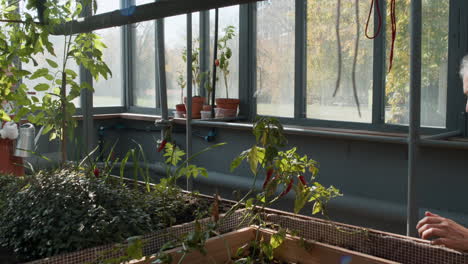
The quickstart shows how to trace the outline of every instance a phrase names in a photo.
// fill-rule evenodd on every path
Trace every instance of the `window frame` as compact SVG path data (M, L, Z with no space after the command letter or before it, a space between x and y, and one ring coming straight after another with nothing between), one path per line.
M313 119L305 116L306 103L307 57L306 42L307 30L306 15L307 0L290 0L295 2L295 51L294 118L278 117L283 123L293 125L377 131L398 132L408 132L408 125L398 125L385 123L385 82L386 46L385 35L382 34L374 40L373 51L373 74L372 119L370 123ZM448 42L447 106L446 117L446 128L421 127L422 133L440 133L459 129L466 134L466 114L462 112L464 100L461 94L461 81L458 75L458 62L468 50L468 33L461 29L468 29L468 18L462 19L460 14L468 10L468 3L462 3L462 1L450 0ZM256 31L257 3L239 5L239 96L240 102L239 115L246 120L253 121L257 115L256 100L254 96L256 89ZM162 112L160 98L160 93L162 88L160 75L165 74L164 63L160 63L155 51L156 70L156 108L138 107L133 104L133 94L134 84L132 80L133 67L131 59L134 43L134 33L130 25L122 27L123 54L125 63L124 78L124 107L95 107L94 113L124 112L160 115ZM209 11L202 11L199 16L200 22L200 40L209 43ZM202 67L208 69L210 65L209 49L201 48ZM135 4L135 0L121 0L122 7L128 7ZM382 12L382 32L386 32L386 12ZM156 40L161 37L164 41L164 32L158 32L156 21L155 26ZM379 1L381 11L385 10L389 0ZM374 11L374 24L378 24L378 17ZM155 40L155 49L157 52L158 44ZM173 110L173 106L169 106L169 111Z

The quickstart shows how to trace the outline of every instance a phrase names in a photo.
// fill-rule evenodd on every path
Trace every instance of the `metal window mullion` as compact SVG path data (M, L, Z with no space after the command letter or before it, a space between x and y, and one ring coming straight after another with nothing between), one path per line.
M239 115L245 117L249 120L252 120L256 114L256 99L254 95L256 88L256 3L251 3L249 4L240 5L239 20L239 96L240 102L239 111Z
M160 107L161 111L161 117L164 121L168 119L168 115L167 92L166 80L165 65L165 46L164 39L165 41L164 24L164 19L160 19L156 21L156 33L157 37L156 42L156 68L158 80L158 84L157 86L159 98Z
M210 45L209 24L209 11L201 11L199 17L199 30L200 34L199 38L200 52L200 68L201 72L205 72L210 70L210 51L209 47ZM205 87L205 82L211 81L204 76L201 81L200 94L202 96L207 96L205 89L202 89L202 87ZM211 98L207 98L207 104L210 99Z
M192 115L192 57L192 14L188 12L187 17L187 62L186 66L187 72L187 92L186 131L186 149L187 165L189 165L188 159L192 156L192 126L191 128ZM191 177L187 177L187 185L186 190L191 191L193 187L193 182Z
M407 236L418 236L416 226L419 216L419 203L417 202L418 192L418 184L420 184L418 167L420 155L419 139L420 133L419 133L421 121L420 119L421 113L421 45L422 23L422 5L421 0L412 0L411 3L410 30L411 28L410 49L410 113L408 147L408 163L407 216Z
M307 0L296 0L295 3L295 67L294 98L294 118L299 119L306 117L306 97L307 99L306 90L306 39L307 29L306 25L307 7Z
M93 106L93 92L88 89L83 89L80 96L81 112L83 116L82 125L83 139L82 143L84 147L85 154L91 153L94 148L95 142L93 120L94 111ZM79 66L80 74L80 83L86 82L93 88L93 78L90 72L82 65ZM84 16L88 16L92 15L91 5L87 5L83 12Z
M160 86L160 82L161 82L160 78L161 74L159 68L160 66L158 52L158 39L160 38L157 27L157 20L153 20L155 43L154 41L154 45L155 55L154 53L155 61L155 103L156 111L157 113L161 113L161 109Z
M123 72L122 74L123 78L123 87L124 91L123 93L124 97L123 99L124 109L127 111L130 107L134 105L133 94L134 85L133 80L133 60L132 62L133 54L134 40L133 35L133 30L130 25L126 25L121 28L122 36L122 42ZM135 4L134 0L121 0L121 5L123 9L131 5Z
M372 124L377 125L383 125L385 122L385 94L386 85L385 87L386 65L386 12L386 1L375 2L380 4L381 15L382 23L380 32L378 36L374 39L373 58L373 85L372 89L373 93L372 97ZM377 26L379 22L379 17L376 11L375 13L376 8L374 8L374 34L377 33Z

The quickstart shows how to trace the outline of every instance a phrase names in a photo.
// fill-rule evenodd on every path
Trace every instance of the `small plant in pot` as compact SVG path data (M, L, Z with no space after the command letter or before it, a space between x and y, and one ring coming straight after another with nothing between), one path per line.
M206 111L210 111L212 110L211 101L211 97L213 90L213 88L210 81L211 79L211 73L210 71L206 71L201 74L201 78L200 83L203 83L203 85L205 89L207 97L207 101L205 105L203 105L203 110Z
M207 98L200 96L200 85L203 74L200 69L200 63L199 59L200 51L198 43L198 39L193 46L197 46L197 48L193 48L192 53L192 80L193 90L197 92L192 98L192 118L201 118L201 111L204 104ZM184 62L187 62L187 49L185 49L182 54L182 58ZM187 103L186 97L184 98L185 106Z
M212 110L211 97L213 90L213 88L210 82L211 78L211 73L210 71L206 71L201 74L201 84L204 86L207 97L207 103L203 105L203 109L201 112L201 119L209 119L213 118L212 114Z
M216 104L218 109L217 113L217 117L234 117L237 115L237 111L240 100L236 99L229 98L228 77L230 73L229 67L230 65L229 61L232 56L232 50L228 46L228 42L234 38L235 34L235 27L231 25L224 29L224 36L218 40L219 59L215 60L215 64L222 74L226 91L226 98L216 98Z
M180 97L180 104L177 104L176 107L175 117L178 118L183 118L186 113L186 108L184 102L184 98L183 93L184 89L186 86L186 82L183 75L181 71L178 71L178 73L177 82L181 92Z

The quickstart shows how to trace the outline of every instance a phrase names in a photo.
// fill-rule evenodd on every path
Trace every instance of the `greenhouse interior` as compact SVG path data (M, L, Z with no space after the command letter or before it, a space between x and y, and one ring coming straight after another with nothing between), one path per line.
M468 208L464 202L468 181L468 123L468 15L468 1L454 0L65 0L0 0L0 264L157 263L308 263L468 263Z

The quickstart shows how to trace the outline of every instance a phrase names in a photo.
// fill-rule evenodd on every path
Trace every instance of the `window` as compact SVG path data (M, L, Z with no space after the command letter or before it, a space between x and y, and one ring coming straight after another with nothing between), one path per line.
M132 25L133 35L133 47L132 51L133 67L133 106L155 108L156 106L156 87L155 48L155 21L148 21ZM139 5L153 2L153 0L137 0L135 5Z
M357 111L353 90L352 69L355 52L356 28L355 1L341 1L340 29L341 51L342 64L339 88L334 97L338 75L338 43L335 31L337 12L337 1L321 0L307 0L307 7L307 109L306 118L367 123L372 122L373 56L373 41L366 38L363 32L367 16L367 11L370 3L366 1L359 1L360 16L358 21L360 26L359 41L359 47L356 66L356 90L360 105L361 117ZM371 24L368 31L373 32L373 28Z
M109 67L113 75L106 80L102 78L97 81L94 81L93 85L94 89L94 106L99 107L123 106L123 82L122 78L123 74L122 63L123 65L121 28L109 28L107 29L98 30L94 32L102 37L103 41L108 48L104 50L104 54L103 58L105 62ZM115 1L99 0L97 14L113 11L118 8Z
M219 9L218 40L222 39L226 34L226 30L231 26L234 31L234 37L230 40L227 41L227 46L231 51L232 55L229 61L228 69L229 73L226 77L218 68L217 74L216 95L217 98L239 98L239 6L228 7ZM215 22L215 11L210 9L210 54L209 65L212 65L213 55L214 34ZM220 50L218 46L218 59Z
M296 109L304 109L300 116L308 119L305 123L316 125L337 125L349 128L387 128L399 130L395 125L407 126L410 71L409 43L410 0L396 1L397 32L392 70L388 71L391 39L390 3L383 9L380 1L385 30L377 39L369 39L365 37L366 23L371 2L363 1L341 1L339 36L339 43L336 33L338 0L319 0L267 0L256 3L256 12L251 13L250 7L243 10L238 5L219 9L219 39L223 39L227 29L231 28L235 36L226 43L231 52L229 72L226 79L218 67L216 97L239 98L239 89L248 89L239 85L239 35L244 34L248 39L251 32L255 32L255 51L247 51L256 56L255 81L255 91L249 94L255 98L257 112L255 114L288 118L294 118ZM446 128L447 101L449 14L450 0L436 1L423 1L422 68L421 122L424 127ZM132 69L130 91L133 107L157 108L156 65L156 41L154 20L132 25ZM186 15L165 18L165 68L168 105L171 109L183 102L187 92L186 88L187 68L184 59L187 44ZM98 31L109 47L105 53L105 60L111 68L114 76L108 81L101 80L95 83L95 106L122 106L122 52L121 29L112 28ZM204 39L200 40L200 17L198 13L192 15L193 52L199 56L200 75L205 70L212 70L211 64L213 59L215 11L211 10L203 16L205 29ZM240 33L240 16L255 14L257 18L243 17L243 19L252 19L254 27ZM207 92L200 82L194 81L192 94L206 96ZM378 18L374 6L367 31L371 36L374 32L375 22ZM110 1L100 1L100 13L115 9ZM296 78L304 76L304 81L300 83L304 96L295 94L297 86ZM209 42L209 55L199 48L205 39ZM300 53L295 51L299 44L304 45L304 59L297 57ZM155 0L134 0L137 5L149 3ZM295 25L298 18L304 19L305 24ZM303 3L306 8L297 8L296 3ZM302 96L303 101L295 100L295 96ZM356 98L359 102L360 112L356 106ZM295 31L306 28L303 33ZM302 43L296 43L298 36ZM359 49L355 50L357 40Z
M166 74L168 105L169 109L174 109L176 104L183 103L183 98L186 93L186 87L182 89L179 84L179 80L187 81L186 80L187 63L183 61L183 55L186 50L187 44L187 15L181 15L179 16L165 18L164 22L165 40L165 56L166 62L165 64ZM199 48L199 14L192 14L192 35L193 43L192 49L194 50ZM192 95L200 95L199 87L193 85Z
M256 56L257 60L256 79L256 91L257 113L261 115L277 116L282 117L294 117L295 65L294 61L295 55L295 1L273 0L257 2L257 19Z
M441 1L423 1L422 10L422 47L421 92L421 125L428 127L445 127L447 100L447 78L449 11L450 0L445 0ZM397 27L398 33L395 43L395 52L392 70L386 75L386 90L385 121L390 124L398 124L407 125L409 122L409 108L410 64L410 25L410 1L400 1L396 6L396 14L398 18L398 22ZM387 42L389 47L391 41L391 32L387 30ZM388 18L386 24L391 25Z

